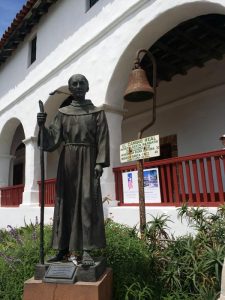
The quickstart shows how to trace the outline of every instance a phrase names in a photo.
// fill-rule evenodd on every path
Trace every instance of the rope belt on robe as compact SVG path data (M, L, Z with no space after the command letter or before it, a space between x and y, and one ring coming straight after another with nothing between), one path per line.
M72 145L79 146L83 146L96 147L96 144L85 143L81 142L77 142L75 143L65 143L64 146L68 146Z

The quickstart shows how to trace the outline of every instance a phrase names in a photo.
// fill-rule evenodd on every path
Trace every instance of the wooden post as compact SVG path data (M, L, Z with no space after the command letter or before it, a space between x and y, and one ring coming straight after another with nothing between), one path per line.
M140 219L140 228L141 238L143 239L146 226L146 222L145 205L145 201L144 186L143 169L143 159L137 161L138 178L139 196L139 201Z

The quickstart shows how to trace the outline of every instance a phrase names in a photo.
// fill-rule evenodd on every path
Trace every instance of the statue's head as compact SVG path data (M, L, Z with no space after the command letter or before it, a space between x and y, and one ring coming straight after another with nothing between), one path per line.
M84 98L86 93L89 89L89 85L88 81L84 75L80 74L75 74L70 77L68 81L68 87L70 91L75 98Z

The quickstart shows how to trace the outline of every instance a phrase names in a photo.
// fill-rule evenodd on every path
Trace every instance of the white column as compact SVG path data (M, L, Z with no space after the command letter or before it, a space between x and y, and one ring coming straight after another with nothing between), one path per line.
M23 200L21 206L38 206L39 204L39 196L37 180L38 181L40 177L40 166L39 151L37 145L37 138L32 136L30 138L23 140L23 144L24 143L26 147L25 154L25 184L23 196Z
M7 186L9 186L10 182L9 183L10 178L10 174L11 164L12 160L16 157L11 155L6 155L2 154L4 155L0 155L0 187Z
M108 123L110 138L110 167L105 169L103 175L101 179L101 185L103 202L106 196L109 200L109 206L114 206L118 204L115 198L115 184L114 175L112 170L114 166L115 167L120 165L120 145L122 140L122 136L121 129L123 117L123 111L108 105L104 105L104 109L106 113Z

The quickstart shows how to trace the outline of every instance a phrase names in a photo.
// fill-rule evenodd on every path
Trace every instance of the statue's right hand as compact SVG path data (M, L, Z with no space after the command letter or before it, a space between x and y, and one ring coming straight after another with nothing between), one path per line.
M46 121L47 115L47 114L43 112L39 112L37 115L37 122L39 127L40 127L44 126Z

